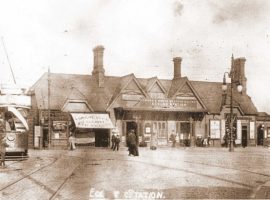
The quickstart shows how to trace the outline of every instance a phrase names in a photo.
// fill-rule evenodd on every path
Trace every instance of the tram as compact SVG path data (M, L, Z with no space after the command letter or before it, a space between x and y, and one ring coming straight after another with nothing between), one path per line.
M0 134L2 135L0 138L5 137L8 146L6 149L6 159L13 158L27 158L28 154L28 135L29 129L27 121L27 117L30 109L31 101L30 96L22 94L4 94L2 89L0 96L0 120L4 127Z

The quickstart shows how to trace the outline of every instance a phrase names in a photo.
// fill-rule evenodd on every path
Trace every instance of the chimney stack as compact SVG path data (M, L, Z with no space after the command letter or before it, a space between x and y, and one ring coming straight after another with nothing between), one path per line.
M174 79L181 78L181 64L182 58L180 57L175 57L173 58L174 66Z
M233 75L232 76L232 80L233 82L237 82L243 86L242 92L245 94L247 89L246 86L247 78L245 76L245 63L246 59L244 57L233 59L233 56L232 58L232 64L231 71Z
M104 79L105 71L103 67L103 59L104 47L102 45L98 45L100 46L96 46L93 50L94 54L94 64L92 74L95 78L97 81L99 87L104 87Z

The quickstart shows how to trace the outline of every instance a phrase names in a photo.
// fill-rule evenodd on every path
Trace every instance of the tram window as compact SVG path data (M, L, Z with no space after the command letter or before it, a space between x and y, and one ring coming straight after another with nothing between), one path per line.
M15 126L14 119L12 118L8 120L9 125L11 130L15 130Z

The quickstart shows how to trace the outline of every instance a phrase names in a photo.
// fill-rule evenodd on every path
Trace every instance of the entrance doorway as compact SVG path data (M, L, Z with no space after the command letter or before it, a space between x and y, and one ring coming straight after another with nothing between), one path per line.
M191 134L191 129L190 122L178 122L176 128L177 133L179 133L180 145L189 146L190 146L191 139L190 132Z
M243 146L245 148L247 145L247 126L242 126L242 142L241 140L242 144L242 148Z
M95 134L95 147L108 147L109 145L109 133L108 129L96 129L94 130Z
M259 125L257 129L257 145L263 145L264 135L264 127L261 125Z
M47 148L48 146L48 129L46 128L47 129L43 129L43 139L42 144L43 148Z

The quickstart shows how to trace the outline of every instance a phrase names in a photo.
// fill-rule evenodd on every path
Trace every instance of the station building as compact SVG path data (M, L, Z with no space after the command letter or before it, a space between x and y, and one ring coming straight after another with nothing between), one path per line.
M122 143L125 144L127 134L131 129L135 130L140 142L148 145L154 137L158 146L170 146L170 134L174 133L176 137L176 144L182 146L192 146L196 144L196 139L210 137L211 146L221 147L224 141L223 139L226 133L226 126L230 112L230 92L225 93L222 89L222 82L193 81L186 77L182 76L181 70L182 57L173 57L173 64L174 74L172 79L159 79L158 77L140 78L132 74L121 76L111 76L105 75L105 68L103 62L104 46L98 46L93 49L94 57L94 62L92 73L88 75L81 75L54 73L46 73L31 87L30 92L32 100L32 115L30 131L32 142L29 146L36 147L66 147L68 143L68 138L71 130L75 132L76 141L77 145L84 145L100 147L109 147L112 132L116 130L120 134ZM231 70L234 74L233 80L241 83L243 87L242 93L238 93L235 86L233 86L233 113L237 138L235 142L238 147L244 145L251 146L261 145L264 143L258 140L258 132L260 124L256 122L257 110L247 92L245 70L245 58L232 59ZM40 142L36 142L38 137Z

